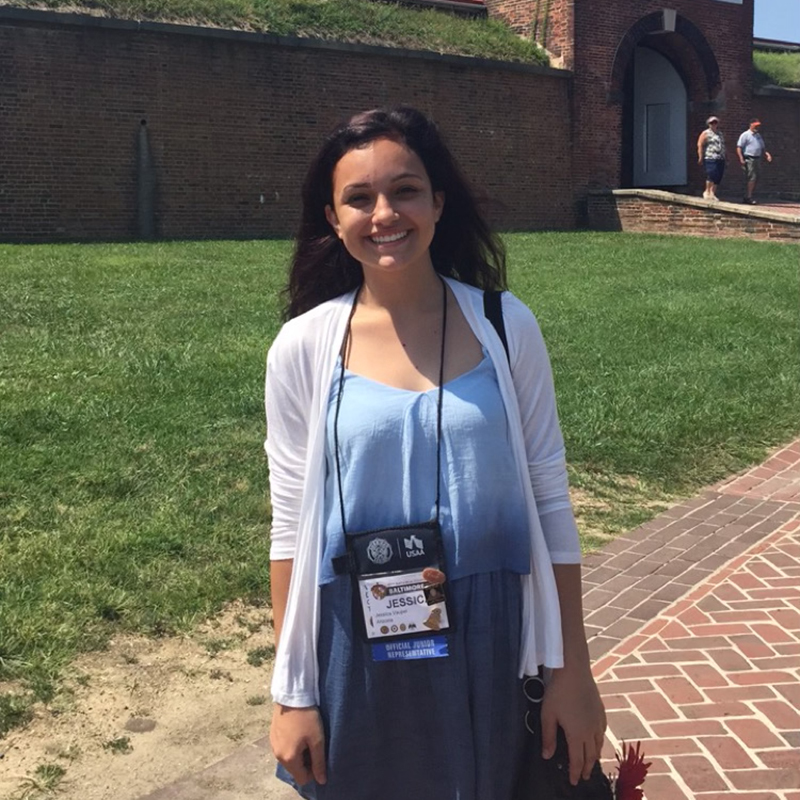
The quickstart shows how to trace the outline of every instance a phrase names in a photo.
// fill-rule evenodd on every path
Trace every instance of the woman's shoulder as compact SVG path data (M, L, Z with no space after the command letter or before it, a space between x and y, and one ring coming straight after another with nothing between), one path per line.
M472 285L450 278L448 282L455 292L464 298L468 298L474 305L482 307L485 291ZM504 316L506 312L511 314L532 316L532 313L528 306L509 290L506 289L501 291Z
M274 340L269 350L269 359L287 358L291 360L302 359L311 355L314 350L323 343L323 333L332 319L343 312L343 308L349 304L352 292L324 302L284 323Z
M316 338L321 326L333 316L341 312L343 305L349 305L348 298L352 298L352 292L326 301L303 313L286 321L281 328L275 341L282 340L297 342Z
M501 297L503 316L503 321L506 328L519 329L538 330L538 325L531 309L521 300L509 290L503 290ZM470 302L480 317L484 317L484 307L483 303L484 291L471 285L450 279L449 283L460 300L466 300Z
M538 331L538 324L534 313L529 306L510 291L503 292L502 301L504 318L509 326L514 326Z

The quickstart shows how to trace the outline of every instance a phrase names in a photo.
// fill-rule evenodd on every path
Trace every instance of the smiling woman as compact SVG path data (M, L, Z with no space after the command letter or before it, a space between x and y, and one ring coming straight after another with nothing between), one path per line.
M395 113L393 117L369 112L357 116L330 135L308 169L302 192L302 213L288 289L289 304L285 316L291 318L360 285L362 281L361 263L349 251L332 225L332 214L345 198L334 196L334 174L345 157L360 151L375 163L374 148L389 142L405 145L418 159L413 168L406 166L392 176L396 179L409 171L416 174L416 183L407 182L398 188L405 192L422 189L426 183L440 207L435 236L430 243L430 255L438 273L486 289L496 289L505 285L505 258L502 244L489 228L476 203L468 182L439 135L431 135L432 129L424 117ZM356 204L368 201L355 195Z
M443 192L434 192L421 159L402 142L386 138L370 142L345 154L336 166L333 176L333 207L326 205L326 217L350 254L357 258L363 269L375 269L385 272L395 272L402 269L432 271L429 249L444 202Z
M404 800L409 797L513 800L523 761L530 758L522 677L552 668L541 715L544 750L553 753L558 724L568 732L571 781L589 776L599 756L606 720L591 673L581 613L580 547L568 496L565 459L546 350L531 311L506 291L501 299L509 352L484 313L484 292L505 289L505 251L484 222L471 192L434 124L414 108L401 107L359 114L332 133L311 165L303 190L303 218L290 274L288 318L267 358L266 403L272 509L271 580L277 651L272 691L276 703L270 736L281 776L304 797L319 800Z

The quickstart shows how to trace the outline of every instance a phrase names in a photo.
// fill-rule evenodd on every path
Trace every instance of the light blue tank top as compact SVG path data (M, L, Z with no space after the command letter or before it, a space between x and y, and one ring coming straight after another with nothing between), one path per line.
M492 361L486 354L478 366L445 384L443 396L441 507L440 519L449 580L503 569L525 575L529 572L530 548L526 507L513 454L504 406ZM419 393L389 386L346 371L339 420L339 450L347 531L351 533L377 528L426 522L435 517L437 412L438 388ZM329 583L335 576L330 560L345 553L336 472L333 425L340 372L336 369L329 396L326 445L325 540L320 583Z

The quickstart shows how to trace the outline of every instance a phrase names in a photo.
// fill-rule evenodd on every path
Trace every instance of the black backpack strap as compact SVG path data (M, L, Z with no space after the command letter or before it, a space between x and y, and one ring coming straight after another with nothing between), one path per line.
M502 291L484 291L484 292L484 312L487 319L491 322L502 342L510 366L510 353L505 328L502 309Z

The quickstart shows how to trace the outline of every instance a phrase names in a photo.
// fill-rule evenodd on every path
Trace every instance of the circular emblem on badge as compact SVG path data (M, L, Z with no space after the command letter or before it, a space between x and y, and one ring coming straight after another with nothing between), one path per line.
M385 564L391 560L392 556L392 548L389 542L381 538L376 538L370 542L367 548L367 554L369 559L374 563L378 565Z

